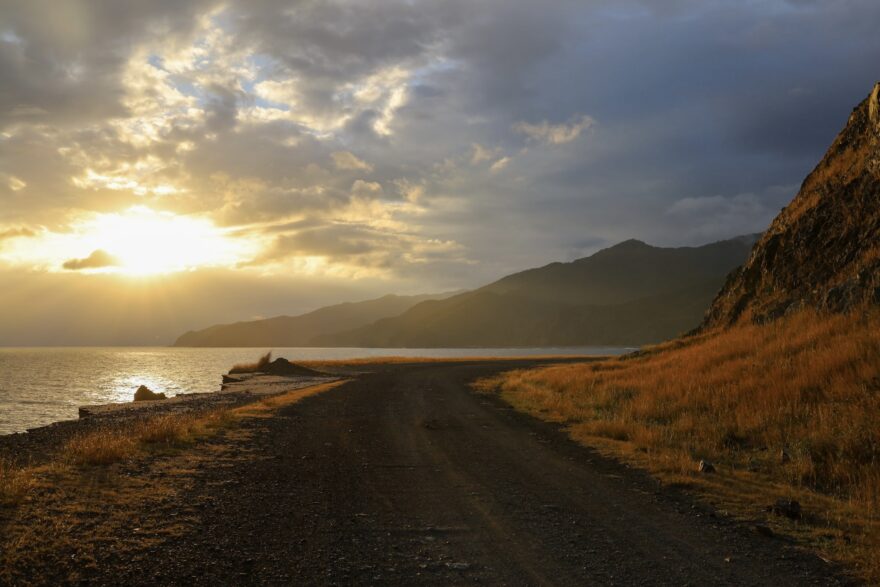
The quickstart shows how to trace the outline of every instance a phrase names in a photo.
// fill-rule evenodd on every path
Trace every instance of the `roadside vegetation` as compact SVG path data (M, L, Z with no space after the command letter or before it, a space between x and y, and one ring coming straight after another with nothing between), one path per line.
M27 493L33 483L33 477L31 472L25 468L17 466L9 461L5 459L0 458L0 507L12 505L18 503Z
M665 483L676 483L699 491L719 507L811 543L829 557L848 562L871 582L880 582L880 311L873 310L845 315L821 315L808 310L765 325L741 324L725 331L714 331L652 347L633 357L514 371L476 383L479 390L498 392L510 404L541 418L563 424L574 439L650 470ZM776 500L797 501L803 513L789 517L772 515ZM699 472L700 460L713 464L714 473Z
M261 371L271 362L272 352L270 351L259 358L256 362L235 364L229 371L230 374L236 374L253 373Z
M55 473L69 470L86 472L118 463L168 453L198 443L233 425L242 418L267 417L276 409L339 385L343 380L296 390L278 395L268 396L257 401L234 408L218 408L201 412L161 414L130 422L90 429L74 435L63 444L54 458L47 463L36 466L0 458L0 506L13 507L25 498L39 476L45 472Z
M177 448L183 447L211 434L233 421L234 411L219 409L196 414L166 414L154 416L125 427L112 427L85 432L72 437L64 446L59 457L60 462L79 466L108 465L136 456L146 451Z
M45 560L75 560L64 583L87 582L85 573L95 565L94 545L76 538L83 527L88 525L95 540L119 553L134 552L161 544L164 538L184 532L183 517L171 519L148 515L169 502L176 502L191 483L189 477L192 467L215 462L230 443L253 433L253 427L237 426L241 420L270 417L275 410L340 385L345 381L335 381L264 398L235 408L217 408L196 413L162 414L136 421L119 422L73 435L49 461L36 464L18 463L0 458L0 584L55 583L42 575ZM141 515L137 522L131 515Z

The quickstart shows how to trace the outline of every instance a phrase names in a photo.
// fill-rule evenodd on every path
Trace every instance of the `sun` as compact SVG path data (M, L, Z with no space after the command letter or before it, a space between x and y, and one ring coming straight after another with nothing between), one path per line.
M167 212L158 212L146 207L138 206L121 213L100 215L86 225L83 231L94 250L106 251L114 261L106 268L110 271L133 275L153 275L194 269L200 267L233 264L240 258L240 247L225 235L208 220L177 215Z
M212 267L236 267L255 256L265 244L256 236L231 236L227 230L218 227L206 217L181 215L165 211L157 211L145 206L135 206L121 212L111 213L93 213L71 223L66 231L44 231L34 238L14 240L0 252L0 262L58 271L75 271L87 274L114 274L128 276L151 276Z

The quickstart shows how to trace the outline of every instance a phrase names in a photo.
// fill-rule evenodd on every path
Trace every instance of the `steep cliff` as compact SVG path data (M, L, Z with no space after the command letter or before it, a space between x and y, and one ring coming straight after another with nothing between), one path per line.
M795 198L778 216L753 249L746 264L731 274L706 315L702 328L729 325L742 319L763 322L804 307L811 307L834 312L846 311L864 304L880 304L880 82L867 98L854 109L847 123L816 168L808 175Z

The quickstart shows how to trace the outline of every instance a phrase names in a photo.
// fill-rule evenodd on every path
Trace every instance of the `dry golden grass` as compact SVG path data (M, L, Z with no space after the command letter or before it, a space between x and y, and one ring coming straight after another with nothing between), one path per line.
M60 460L65 463L80 466L95 466L108 465L138 456L147 449L179 447L185 445L210 432L212 427L216 428L222 423L224 410L216 410L195 415L191 414L171 414L159 415L145 419L125 428L112 428L93 430L74 436L61 448Z
M16 505L21 499L23 499L33 484L33 474L28 468L17 465L4 459L0 459L0 506Z
M658 345L638 357L516 371L477 384L483 390L498 390L507 401L546 420L564 423L574 438L643 465L665 479L699 487L720 504L745 514L757 512L778 497L795 497L813 513L812 530L807 523L786 530L811 536L822 534L826 552L855 564L866 578L880 580L880 323L880 312L875 309L863 313L827 316L808 311L765 325L741 324L732 329ZM699 475L695 466L701 458L714 462L719 469L719 475Z
M61 449L60 459L63 463L81 466L96 466L107 465L137 457L148 450L176 448L184 447L229 425L239 418L265 416L275 409L339 385L345 381L339 381L326 384L313 386L266 398L237 408L212 410L200 413L164 414L147 418L124 428L111 428L94 430L73 436ZM0 462L0 474L4 470Z
M72 438L61 450L55 462L37 467L21 466L0 459L0 585L54 583L41 576L45 560L75 561L64 584L81 582L84 572L95 565L95 548L110 549L124 558L127 552L142 552L144 548L161 549L166 537L178 536L198 525L198 518L192 514L169 517L161 513L161 507L192 487L192 473L200 464L249 458L247 451L231 451L229 447L254 433L250 428L234 426L237 422L249 418L270 417L275 410L345 383L339 381L272 396L235 408L218 409L197 414L175 414L157 415L121 429L95 430ZM226 434L211 443L199 442L222 429ZM89 527L87 539L82 536L83 527ZM141 531L132 535L132 527L138 527Z
M77 465L106 465L118 462L130 457L136 452L138 446L134 438L127 432L116 430L98 430L76 435L63 446L61 457L66 463Z
M235 364L229 371L230 374L253 373L260 371L264 368L271 362L272 353L271 351L260 357L255 363L247 363Z

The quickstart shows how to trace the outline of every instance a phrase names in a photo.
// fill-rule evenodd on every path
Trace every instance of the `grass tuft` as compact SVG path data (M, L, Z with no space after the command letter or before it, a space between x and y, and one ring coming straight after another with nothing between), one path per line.
M252 373L262 371L271 361L272 354L271 351L260 357L255 363L244 363L236 364L230 369L229 374L235 374Z
M26 468L18 466L8 460L0 458L0 506L5 506L14 505L20 502L27 494L34 482L32 473Z
M108 465L125 460L133 456L137 450L137 443L130 433L118 430L102 429L74 435L62 448L61 456L63 461L77 466Z

